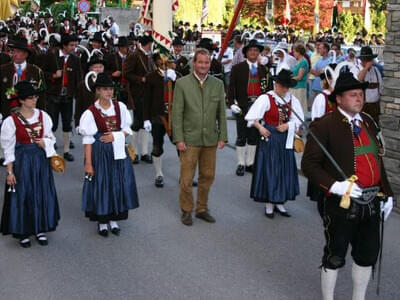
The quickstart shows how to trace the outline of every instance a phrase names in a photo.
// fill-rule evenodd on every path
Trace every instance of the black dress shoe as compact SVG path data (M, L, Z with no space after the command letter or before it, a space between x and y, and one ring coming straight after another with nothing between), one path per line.
M155 180L155 186L158 188L162 188L164 187L164 183L163 178L162 176L157 176Z
M64 155L64 159L66 159L66 160L71 162L75 160L74 159L73 155L68 152L65 152Z
M276 207L275 206L274 211L278 213L282 216L285 217L291 217L291 215L286 211L281 211Z
M273 219L274 217L274 212L270 213L267 213L267 211L265 211L265 216L268 218Z
M111 233L117 236L121 235L120 234L120 230L121 231L119 227L113 227L115 228L111 228Z
M141 158L141 160L147 163L152 164L153 162L152 157L150 155L146 154L147 155L142 155Z
M31 247L31 243L29 239L27 238L23 238L25 239L21 239L20 242L20 246L23 248L29 248Z
M108 235L108 229L106 229L100 230L100 225L98 225L98 232L100 236L107 237Z
M133 163L134 164L139 164L139 159L138 155L136 155L134 160Z
M193 187L197 187L198 186L198 182L194 180L193 179L192 186Z
M236 175L239 176L244 176L245 172L245 167L242 165L238 165L236 171Z
M70 149L75 149L75 146L73 142L71 140L70 142L70 146L69 144Z
M245 169L246 172L253 173L254 169L254 166L252 165L250 166L246 166Z
M43 234L40 234L36 235L36 239L39 244L39 245L43 246L47 246L48 245L48 241L46 235L42 233Z
M4 167L5 167L3 164L5 160L4 158L0 158L0 165Z

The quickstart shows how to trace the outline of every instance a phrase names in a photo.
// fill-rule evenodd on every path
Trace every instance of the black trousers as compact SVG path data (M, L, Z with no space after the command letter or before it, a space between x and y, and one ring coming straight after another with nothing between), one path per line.
M144 98L137 98L139 99L135 99L135 108L133 112L134 116L134 122L133 120L132 130L136 132L143 128L144 124L143 116L144 106Z
M244 118L250 106L246 109L245 109L241 107L242 111L242 114L238 115L236 115L236 121L237 135L236 146L241 147L247 146L246 145L246 143L253 146L257 145L259 138L260 140L260 135L258 131L255 127L247 127L247 122Z
M351 254L355 263L360 266L374 266L377 260L380 249L380 206L379 197L367 205L360 205L352 201L351 205L349 209L344 209L339 206L341 198L337 197L324 198L318 202L318 208L324 224L325 232L326 244L324 248L324 253L322 261L322 267L330 269L338 269L345 265L345 259L349 244L352 246Z
M52 131L54 132L57 130L59 121L59 116L61 113L62 128L63 132L72 132L72 126L73 104L73 97L63 96L47 95L47 111L52 119L53 125Z

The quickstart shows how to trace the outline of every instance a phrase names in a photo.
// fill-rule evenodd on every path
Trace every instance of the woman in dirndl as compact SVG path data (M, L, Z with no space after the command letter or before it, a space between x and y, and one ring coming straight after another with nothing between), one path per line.
M39 91L29 81L21 81L15 85L14 98L19 100L20 108L4 120L1 130L1 143L5 157L4 164L7 168L7 173L3 211L0 230L4 235L11 234L20 240L20 246L28 249L31 245L30 236L34 235L40 245L45 246L49 243L45 233L56 230L60 216L56 192L52 170L48 158L56 154L54 147L55 138L52 132L52 121L47 113L35 108L38 98Z
M98 99L82 114L79 124L79 132L83 137L85 160L85 177L82 198L82 208L89 220L98 222L98 233L104 237L108 236L109 228L114 235L120 235L120 229L117 221L128 219L128 211L139 207L135 177L133 167L127 153L125 145L125 137L132 134L130 126L132 122L130 114L124 103L113 100L114 84L110 77L105 73L99 73L94 85Z
M284 205L288 200L294 200L299 193L299 189L298 172L293 148L294 144L294 136L301 126L301 122L292 111L295 111L302 121L304 118L302 107L298 99L288 92L290 87L293 87L297 83L292 78L292 73L284 68L278 75L273 77L274 82L275 80L274 90L260 96L252 106L245 117L248 122L248 126L255 126L259 131L261 138L257 147L255 169L253 175L251 189L251 197L257 202L266 203L265 212L266 217L270 218L274 218L274 212L278 212L281 216L290 217Z

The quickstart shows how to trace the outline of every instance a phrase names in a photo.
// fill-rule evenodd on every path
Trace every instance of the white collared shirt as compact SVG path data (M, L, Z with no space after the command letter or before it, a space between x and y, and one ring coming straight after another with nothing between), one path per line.
M198 80L201 86L202 86L207 79L208 78L208 74L207 73L205 77L202 81L200 78L196 73L197 72L193 71L193 74L197 80Z
M65 63L68 59L69 55L65 54L64 53L60 48L59 52L59 56L64 58L64 61Z
M251 62L247 59L246 60L249 66L249 70L251 70L253 65L255 65L256 68L258 68L258 62L257 61L253 63Z
M350 123L352 127L353 125L352 121L355 120L357 124L358 126L359 124L359 122L363 122L363 120L360 114L358 113L356 113L353 117L351 116L341 108L339 107L337 107L341 114L345 116L349 123Z
M25 60L22 64L18 64L14 63L15 68L17 71L19 66L20 66L22 71L26 69L27 65L27 63Z

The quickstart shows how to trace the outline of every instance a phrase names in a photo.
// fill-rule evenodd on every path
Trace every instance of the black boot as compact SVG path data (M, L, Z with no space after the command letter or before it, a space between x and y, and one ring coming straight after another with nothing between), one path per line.
M238 165L236 171L236 175L239 176L244 176L245 172L245 167L242 165Z

